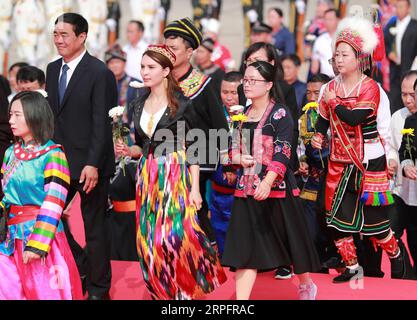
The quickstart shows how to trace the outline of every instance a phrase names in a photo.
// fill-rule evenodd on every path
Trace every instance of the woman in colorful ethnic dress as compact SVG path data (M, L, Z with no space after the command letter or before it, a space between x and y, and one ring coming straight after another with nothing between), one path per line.
M134 158L140 157L138 170L137 193L136 197L137 245L144 280L153 299L195 299L212 291L227 279L218 259L217 254L199 225L196 211L201 207L202 200L199 190L199 166L186 157L185 135L193 125L190 117L192 113L190 101L182 95L181 90L171 74L176 56L164 45L148 46L143 56L141 64L141 74L146 87L134 105L134 119L137 145L130 147L120 143L116 147L116 151Z
M353 277L360 278L363 273L358 263L356 251L351 233L359 233L371 237L375 247L380 246L389 256L391 263L391 276L397 278L402 278L404 271L402 255L390 227L388 210L393 210L393 199L390 193L386 159L384 147L378 133L376 117L380 100L380 93L377 83L365 74L371 67L371 56L378 43L378 39L371 23L364 19L355 17L344 19L339 25L336 35L334 58L339 75L326 85L319 109L320 113L317 126L318 133L313 136L312 146L320 149L329 125L331 129L331 150L326 185L325 197L326 219L328 226L332 228L336 246L347 267L345 271L332 280L336 283L349 281Z
M288 109L285 105L276 102L277 98L274 68L269 62L257 61L247 67L243 81L245 96L253 101L246 112L247 119L235 123L234 137L231 146L230 159L232 164L244 170L239 170L231 219L226 237L224 252L222 258L222 264L236 270L236 299L248 299L258 272L273 270L282 265L292 265L300 280L299 297L304 300L315 300L317 290L308 273L320 269L318 256L308 230L302 206L298 197L299 193L294 175L288 165L291 155L291 145L294 122Z
M79 274L62 226L61 217L66 200L70 179L68 163L61 147L50 140L54 130L54 121L52 112L45 98L39 92L21 92L14 97L10 105L9 122L17 142L6 150L2 168L4 196L0 203L0 216L7 221L7 231L4 238L0 240L0 299L33 300L59 300L82 299L82 292Z

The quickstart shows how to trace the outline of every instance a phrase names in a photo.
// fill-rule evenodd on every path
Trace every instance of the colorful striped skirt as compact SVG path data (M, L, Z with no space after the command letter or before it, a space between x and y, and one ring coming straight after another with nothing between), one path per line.
M139 163L138 172L136 201L137 247L144 280L153 299L196 299L212 291L227 279L222 268L216 250L211 246L207 237L199 226L196 209L189 204L189 191L191 187L191 176L185 158L185 151L171 153L166 156L155 158L150 154L147 158L142 157Z

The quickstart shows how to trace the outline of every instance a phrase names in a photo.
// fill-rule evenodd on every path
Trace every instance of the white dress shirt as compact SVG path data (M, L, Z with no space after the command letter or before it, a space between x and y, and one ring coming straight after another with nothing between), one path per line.
M74 73L76 68L86 53L86 51L87 53L86 48L80 55L71 61L67 63L65 63L63 59L62 58L62 63L58 80L59 79L61 78L62 71L62 67L64 64L68 64L67 65L69 69L67 71L67 88L73 73Z
M399 150L401 146L402 140L402 134L401 132L404 127L405 122L406 118L410 116L411 112L405 107L402 108L394 113L391 119L390 126L392 137L392 144L391 153L388 154L388 159L392 159L396 161L398 165L393 192L397 195L401 197L405 202L407 197L403 192L409 190L409 179L402 176L402 167L399 161ZM406 187L403 191L403 185L405 181Z
M401 44L403 36L411 20L411 18L409 15L407 16L401 20L397 19L396 26L396 35L395 39L396 43L397 61L397 64L401 64Z
M328 60L332 58L333 53L332 43L332 39L329 33L327 32L318 37L314 43L313 48L312 58L320 61L320 72L327 75L332 78L335 77L332 66L329 64Z
M126 59L126 63L125 72L126 72L128 76L138 79L142 81L142 78L140 72L140 67L143 54L147 48L147 43L142 40L135 46L130 45L132 44L128 44L124 46L123 51L125 51L127 56Z

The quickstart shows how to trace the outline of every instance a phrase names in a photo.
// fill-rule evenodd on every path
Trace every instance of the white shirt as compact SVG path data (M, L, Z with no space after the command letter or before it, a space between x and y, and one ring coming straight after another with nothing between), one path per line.
M401 44L403 36L407 27L411 20L411 18L409 15L407 16L401 20L397 19L396 26L397 32L396 30L396 35L395 39L396 43L397 61L397 65L401 63Z
M401 146L402 138L401 130L404 128L405 121L407 117L411 115L411 113L406 106L401 109L396 111L392 116L390 123L390 128L392 137L391 146L391 151L386 158L395 160L397 162L398 166L395 180L394 193L403 198L401 195L402 193L402 186L404 178L402 174L402 169L399 160L399 150Z
M67 63L62 59L62 63L58 80L59 79L61 78L62 71L62 67L65 63L69 68L67 71L67 87L69 83L72 76L75 71L76 68L86 53L86 48L78 57Z
M127 54L125 71L126 72L128 76L141 80L142 80L142 78L140 74L140 69L141 61L143 54L148 46L147 43L142 40L140 40L138 44L135 47L130 44L127 44L123 49L126 53Z
M332 43L332 39L329 33L327 32L318 37L314 43L313 48L312 59L319 60L320 64L320 72L325 74L332 78L335 77L332 66L329 64L328 60L332 58L333 52Z
M151 116L150 112L149 114L144 108L143 110L140 121L140 125L143 131L147 134L149 133L148 130L148 126ZM153 123L153 125L151 130L152 136L154 132L158 123L166 110L166 108L161 108L161 110L160 110L154 114Z
M390 126L391 119L390 102L388 97L386 93L380 85L378 82L380 93L380 101L377 114L377 130L380 136L383 141L385 150L385 154L387 155L392 153L392 139L393 139Z

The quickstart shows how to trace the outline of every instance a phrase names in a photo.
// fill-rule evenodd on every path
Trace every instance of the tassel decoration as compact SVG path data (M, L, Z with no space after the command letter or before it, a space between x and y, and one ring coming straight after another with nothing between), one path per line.
M383 206L390 205L394 203L394 200L392 195L390 191L385 191L387 192L363 192L361 199L360 199L363 204L367 206Z

